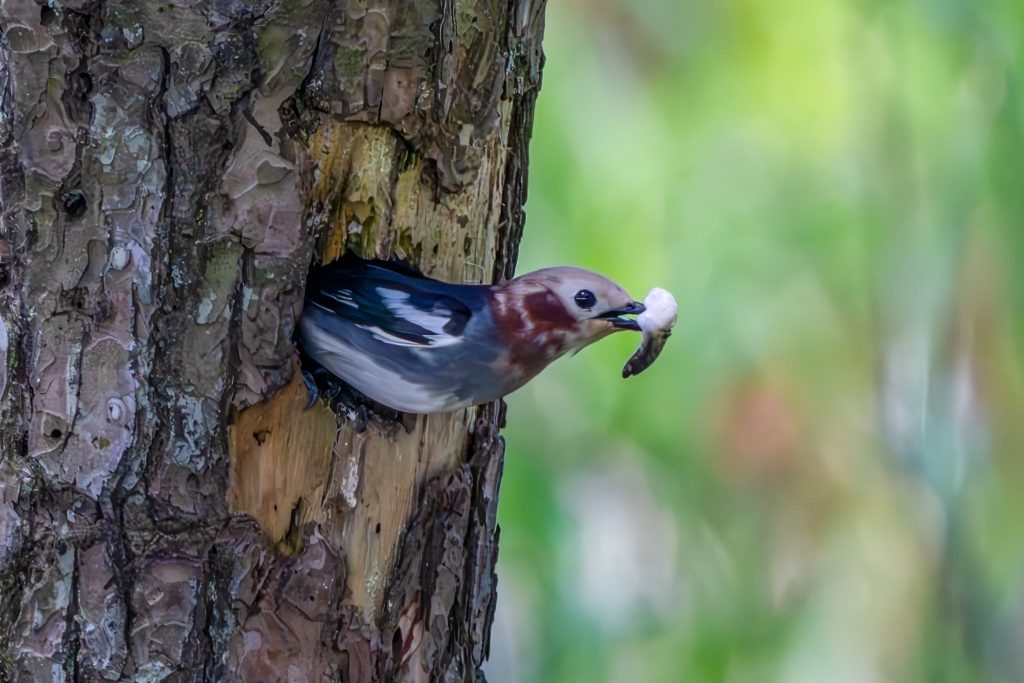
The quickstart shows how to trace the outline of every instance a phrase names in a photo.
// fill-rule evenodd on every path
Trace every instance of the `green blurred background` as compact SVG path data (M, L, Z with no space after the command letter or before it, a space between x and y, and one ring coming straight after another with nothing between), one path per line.
M1019 0L715 0L556 0L548 8L545 73L531 150L528 223L518 272L553 264L576 264L604 272L641 299L651 286L664 286L677 296L681 320L661 359L646 374L625 381L618 373L639 337L621 334L560 362L509 400L508 454L500 508L499 604L487 674L492 683L567 681L666 682L1024 681L1024 230L1023 3Z

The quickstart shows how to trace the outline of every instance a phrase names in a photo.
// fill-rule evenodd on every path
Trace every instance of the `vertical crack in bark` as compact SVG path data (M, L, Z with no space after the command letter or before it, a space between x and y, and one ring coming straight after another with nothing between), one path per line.
M103 536L111 561L111 580L115 586L120 604L124 612L123 626L121 630L122 642L126 644L126 649L130 647L132 630L134 625L134 614L131 597L135 587L135 558L131 550L123 503L127 493L119 481L115 488L116 494L111 497L111 509L103 512L105 519ZM131 653L129 648L126 653L130 661Z
M71 419L62 435L57 457L62 458L69 442L75 430L80 412L82 379L82 361L86 339L88 335L87 328L83 325L82 341L77 345L76 354L73 365L72 375L74 394L73 401L74 405ZM56 314L65 316L70 320L76 311L57 311Z
M497 430L504 420L505 406L503 400L491 405L478 420L474 429L473 452L469 462L473 475L472 502L464 572L468 579L464 588L461 619L474 628L473 633L468 635L468 643L475 668L479 668L488 657L490 633L496 601L497 578L495 572L498 550L497 503L504 462L504 445ZM474 612L482 607L482 613Z
M81 647L80 636L80 629L78 621L80 593L79 560L79 553L77 545L72 544L73 563L70 584L70 602L65 616L66 620L65 633L65 648L66 656L64 667L66 673L72 681L76 682L80 680L78 655Z
M238 382L242 364L241 352L242 338L242 318L244 314L244 301L247 288L253 287L252 272L255 268L253 251L244 245L244 239L240 236L238 242L242 250L237 281L230 303L230 319L228 347L228 357L226 365L225 381L230 390L223 392L220 402L224 425L223 434L225 452L227 452L227 427L234 418L234 388Z

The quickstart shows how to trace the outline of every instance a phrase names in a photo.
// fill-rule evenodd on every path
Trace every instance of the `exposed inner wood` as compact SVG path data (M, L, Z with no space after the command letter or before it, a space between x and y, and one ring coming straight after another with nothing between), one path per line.
M296 371L295 377L272 400L254 405L239 415L229 434L233 465L228 494L232 510L246 513L257 519L266 533L276 541L284 541L292 522L293 514L298 511L310 518L318 518L310 512L313 506L321 507L331 463L331 449L337 432L334 415L320 403L306 410L309 400L301 375Z
M466 451L477 408L417 418L411 432L398 428L387 435L372 426L359 434L343 416L337 428L334 416L321 405L304 412L308 397L298 375L271 399L242 411L231 428L231 510L254 516L266 534L284 549L293 551L302 534L288 534L312 522L320 525L321 533L344 551L349 576L367 578L349 587L350 599L370 622L378 615L400 538L426 480L459 464ZM439 193L420 159L414 157L389 129L357 123L344 123L326 119L310 139L308 151L314 165L307 212L323 221L320 251L323 260L334 260L348 247L368 256L396 256L413 263L430 275L455 282L484 282L493 271L506 155L501 134L491 137L477 179L457 193Z

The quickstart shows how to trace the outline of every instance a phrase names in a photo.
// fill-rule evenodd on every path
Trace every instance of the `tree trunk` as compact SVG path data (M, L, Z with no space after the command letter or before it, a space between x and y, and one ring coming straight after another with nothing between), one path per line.
M262 0L73 0L41 6L32 0L0 0L0 680L274 681L481 680L495 598L496 502L502 464L501 405L401 420L309 409L297 372L292 336L310 260L352 249L364 255L397 256L444 280L481 282L511 275L523 222L527 148L542 59L543 0L517 2Z

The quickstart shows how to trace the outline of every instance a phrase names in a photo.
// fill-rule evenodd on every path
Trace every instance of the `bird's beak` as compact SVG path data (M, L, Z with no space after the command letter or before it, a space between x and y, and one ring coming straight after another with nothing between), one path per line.
M636 320L618 316L638 314L642 313L646 310L643 303L634 301L623 307L607 311L595 317L598 319L604 319L610 321L615 328L637 331L642 330Z

